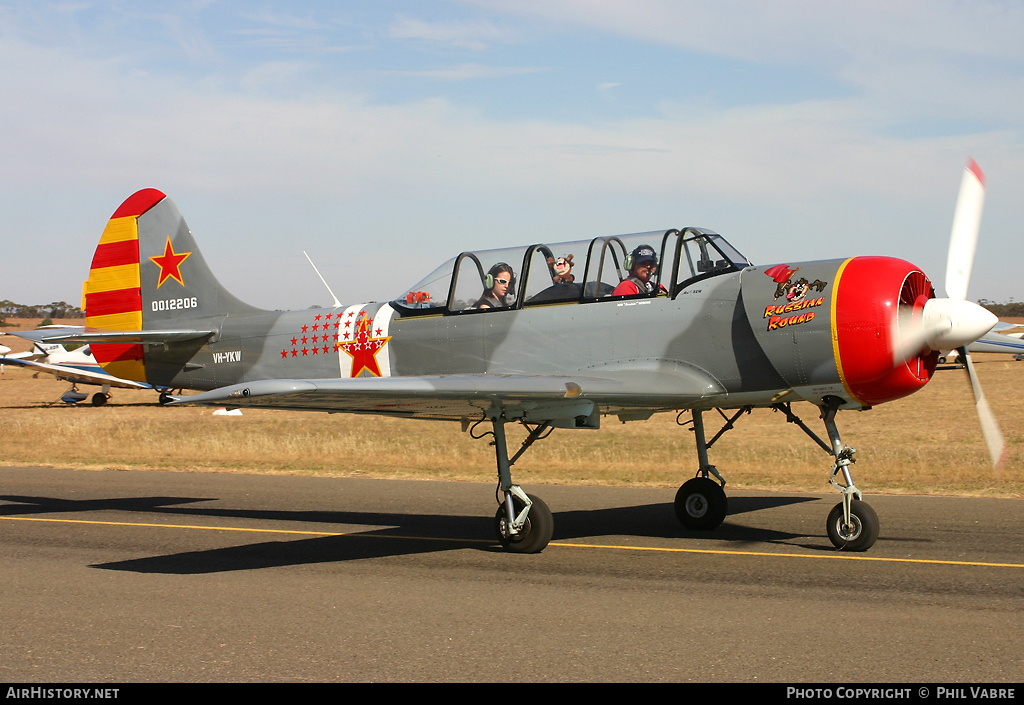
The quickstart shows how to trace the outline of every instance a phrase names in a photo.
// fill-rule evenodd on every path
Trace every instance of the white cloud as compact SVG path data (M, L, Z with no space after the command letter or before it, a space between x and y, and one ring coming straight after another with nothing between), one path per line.
M387 33L389 37L399 39L415 39L440 44L445 44L481 52L496 43L510 43L516 39L516 32L498 27L486 19L467 21L432 22L401 16L389 25Z
M438 81L459 81L479 79L491 79L538 73L548 70L542 67L507 67L491 66L473 63L464 63L456 65L434 68L414 70L403 70L381 71L375 72L381 75L400 75L425 78Z

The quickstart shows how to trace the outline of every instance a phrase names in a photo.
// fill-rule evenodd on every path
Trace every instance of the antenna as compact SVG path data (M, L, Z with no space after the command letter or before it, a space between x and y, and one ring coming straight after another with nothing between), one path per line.
M342 307L342 305L333 292L330 287L324 279L311 259L304 250L303 253L326 288L332 297L333 301L334 307L338 308Z

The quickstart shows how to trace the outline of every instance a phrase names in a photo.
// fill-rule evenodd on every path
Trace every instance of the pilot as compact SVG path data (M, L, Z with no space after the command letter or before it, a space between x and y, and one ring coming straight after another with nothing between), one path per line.
M473 304L472 308L481 309L492 309L507 308L509 304L508 298L510 294L514 296L515 281L514 272L508 264L500 262L491 267L484 281L484 290L480 298Z
M629 277L621 281L611 294L615 296L635 295L644 293L649 294L655 291L655 284L651 281L657 270L658 264L655 250L648 245L640 245L634 249L627 261L629 268Z

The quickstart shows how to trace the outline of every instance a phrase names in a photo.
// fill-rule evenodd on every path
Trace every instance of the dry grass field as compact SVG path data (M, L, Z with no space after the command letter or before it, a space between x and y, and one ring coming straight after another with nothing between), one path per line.
M140 469L191 472L235 472L489 481L495 477L493 450L486 439L474 440L456 424L303 412L251 410L240 416L217 416L208 408L160 407L153 391L115 390L107 407L67 406L58 401L69 384L8 365L0 376L0 415L3 437L0 465L40 465L89 469ZM845 442L858 450L853 478L867 494L898 493L1024 497L1024 364L1004 355L976 355L975 363L990 403L1005 433L1009 458L998 475L989 464L966 374L961 370L941 371L925 389L910 397L863 412L841 412L837 419ZM669 414L623 425L614 417L605 417L599 431L558 431L532 447L514 466L514 478L521 484L586 484L676 487L696 472L697 460L691 432ZM827 492L830 457L782 415L763 408L745 416L710 449L711 461L728 479L729 488ZM796 404L793 409L821 437L825 431L812 404ZM29 349L25 341L6 335L0 341L15 350ZM710 436L721 426L714 411L705 417ZM510 427L510 451L525 434Z

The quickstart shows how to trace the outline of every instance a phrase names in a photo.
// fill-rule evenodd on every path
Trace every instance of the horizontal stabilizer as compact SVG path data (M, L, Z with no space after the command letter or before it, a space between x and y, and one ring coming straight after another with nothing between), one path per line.
M22 359L0 357L0 364L8 364L28 368L37 372L41 372L52 375L58 379L67 381L77 384L103 385L113 387L133 389L155 389L154 385L115 377L101 371L94 371L68 365L58 365Z
M216 331L183 329L171 330L120 331L81 327L56 329L39 329L31 331L12 332L11 334L33 342L54 343L76 343L81 344L104 343L133 344L166 344L209 339Z

